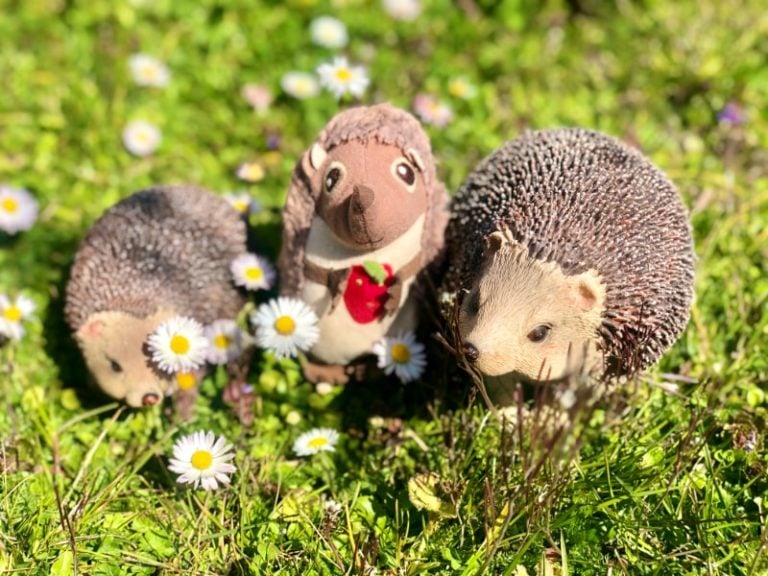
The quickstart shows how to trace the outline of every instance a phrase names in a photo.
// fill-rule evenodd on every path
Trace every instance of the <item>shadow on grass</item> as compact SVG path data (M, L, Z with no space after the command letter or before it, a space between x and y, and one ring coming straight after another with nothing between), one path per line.
M99 391L91 381L91 377L81 353L74 339L64 314L66 287L72 262L81 238L70 233L53 232L45 238L50 244L51 251L55 250L59 255L68 254L66 258L57 258L61 261L59 279L55 284L48 304L45 316L42 320L45 337L45 352L54 362L57 368L62 389L71 388L75 391L84 410L96 408L112 400ZM104 417L111 416L107 413Z
M406 420L411 418L432 419L436 413L455 410L465 406L468 397L470 385L453 361L447 355L441 356L441 350L429 350L431 365L422 379L404 384L394 376L388 376L376 371L362 382L352 382L344 386L343 391L334 399L328 408L342 415L342 424L345 429L365 430L369 419L373 416ZM439 345L428 342L428 347ZM445 360L440 363L434 359Z

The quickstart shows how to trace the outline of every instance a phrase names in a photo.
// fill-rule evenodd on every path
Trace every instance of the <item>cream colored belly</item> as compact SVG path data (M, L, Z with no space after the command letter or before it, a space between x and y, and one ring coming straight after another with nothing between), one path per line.
M412 279L405 283L403 290L405 301L394 315L390 315L366 324L360 324L351 317L342 299L340 299L334 311L329 313L330 303L330 294L327 288L320 284L306 281L302 293L302 298L313 310L319 318L320 337L317 343L310 351L317 359L329 364L347 364L360 355L370 353L374 342L384 336L392 336L402 331L415 330L417 317L415 304L410 294Z

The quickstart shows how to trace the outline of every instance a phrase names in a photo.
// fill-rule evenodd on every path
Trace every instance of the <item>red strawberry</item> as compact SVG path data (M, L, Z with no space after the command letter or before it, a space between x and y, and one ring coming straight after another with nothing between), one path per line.
M379 279L375 278L366 270L366 266L371 269L371 264L367 262L365 266L361 265L352 266L343 297L347 310L355 321L362 324L369 323L382 317L385 313L385 304L389 297L388 290L395 280L390 264L376 265L380 271Z

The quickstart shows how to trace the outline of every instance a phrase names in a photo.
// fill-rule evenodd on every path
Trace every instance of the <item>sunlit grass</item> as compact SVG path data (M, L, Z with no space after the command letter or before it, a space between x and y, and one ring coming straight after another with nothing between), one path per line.
M1 12L0 182L28 189L40 203L39 219L30 231L0 238L0 293L29 295L38 307L23 339L0 349L0 572L38 574L336 574L591 574L762 574L767 570L765 525L768 352L768 134L766 49L768 13L762 3L614 2L536 3L433 0L416 21L394 21L376 1L176 3L171 0L73 3L40 0L6 5ZM677 183L690 209L698 257L696 301L688 330L655 370L563 423L533 407L524 427L504 426L469 389L471 380L445 356L428 368L424 382L372 381L320 393L302 379L297 363L256 353L250 374L252 423L243 424L221 398L227 375L220 369L201 383L191 419L184 421L170 405L132 411L107 402L88 388L86 371L62 317L63 292L69 265L85 230L110 204L151 183L188 181L223 194L246 189L264 208L249 215L258 252L274 259L279 247L280 210L295 161L335 111L356 101L324 91L308 99L293 98L280 85L290 71L312 72L337 52L313 44L308 27L315 16L337 17L349 31L348 62L365 66L371 81L360 102L388 101L413 111L421 94L450 106L452 118L443 126L426 122L440 176L453 191L482 156L527 127L579 125L608 132L636 144ZM211 430L235 445L232 487L209 493L180 487L167 466L175 438L199 430ZM131 155L121 142L124 126L136 119L151 121L163 132L158 148L145 158ZM137 53L150 54L169 67L167 86L137 86L128 62ZM299 458L291 450L297 438L311 428L331 428L341 435L333 450ZM241 93L246 84L260 84L274 97L259 111ZM717 119L729 101L744 111L743 124ZM258 178L237 176L242 165L258 166ZM477 93L456 92L457 78L469 83Z

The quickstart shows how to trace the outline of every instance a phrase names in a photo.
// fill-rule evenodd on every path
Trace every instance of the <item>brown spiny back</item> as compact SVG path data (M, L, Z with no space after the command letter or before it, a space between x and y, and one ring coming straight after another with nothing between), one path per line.
M120 201L104 213L87 232L76 255L67 287L65 315L73 331L79 329L90 315L97 312L117 310L141 317L152 313L161 307L168 307L207 323L219 318L234 318L245 301L233 285L229 268L231 260L246 250L245 224L234 209L223 199L201 188L185 185L156 187L140 191Z
M653 364L678 337L688 321L693 293L694 257L688 214L673 184L645 156L614 138L578 127L529 132L503 145L475 168L452 200L451 219L446 230L446 259L448 266L442 287L448 291L471 286L480 266L485 236L498 229L508 228L514 239L527 247L530 257L558 263L567 276L595 269L606 286L606 302L600 330L610 372L626 375Z

